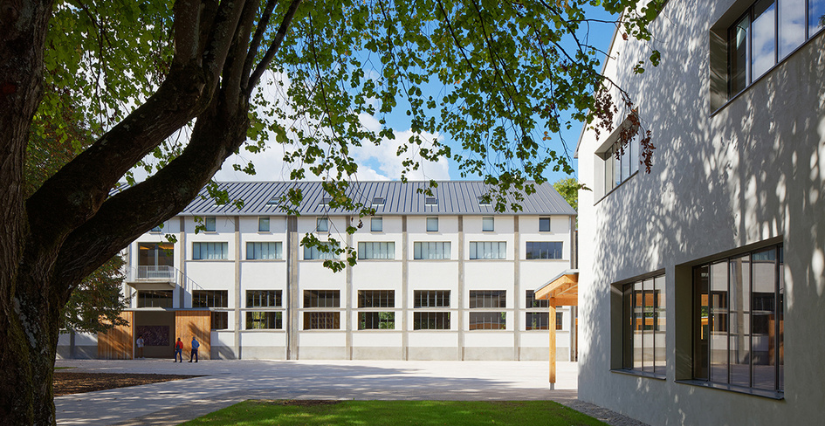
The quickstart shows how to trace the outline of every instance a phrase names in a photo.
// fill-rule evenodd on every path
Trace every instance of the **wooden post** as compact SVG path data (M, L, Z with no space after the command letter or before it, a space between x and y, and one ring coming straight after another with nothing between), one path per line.
M549 300L549 381L551 389L553 388L556 381L556 303L555 299L551 298Z

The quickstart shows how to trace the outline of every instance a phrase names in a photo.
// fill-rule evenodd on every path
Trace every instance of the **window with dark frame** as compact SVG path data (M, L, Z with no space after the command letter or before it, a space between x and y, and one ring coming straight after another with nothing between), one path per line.
M784 392L784 307L783 248L781 244L717 260L693 268L694 311L693 315L694 343L693 376L695 380L747 389L753 391Z
M555 329L558 330L563 330L563 312L558 312L557 310L556 315Z
M549 330L549 312L527 312L525 326L526 330Z
M562 259L563 242L526 242L525 258L528 260L543 259Z
M304 319L303 330L310 330L340 329L340 312L304 312Z
M484 308L506 308L506 290L471 290L469 293L469 309Z
M428 206L437 206L438 204L438 199L435 197L426 197L425 200L425 205Z
M277 260L283 258L282 247L282 242L246 242L246 260Z
M224 290L192 290L192 308L213 308L228 307L228 291Z
M337 259L338 255L333 251L331 243L327 242L323 242L318 244L328 249L330 251L325 251L316 246L309 247L305 246L304 249L304 260L320 260Z
M395 290L358 290L358 308L395 308Z
M494 217L490 216L491 217L482 217L482 232L494 232Z
M470 312L469 317L469 330L506 330L506 312Z
M270 232L270 218L268 217L259 217L258 222L258 232L262 232L266 233Z
M386 329L395 329L394 312L358 312L358 329L361 330Z
M439 228L438 219L438 217L430 217L426 218L426 224L427 232L438 232Z
M491 242L487 241L481 242L482 241L476 242L469 242L469 260L490 259L506 259L506 242L501 242L495 241Z
M622 285L622 369L664 378L666 372L666 363L665 284L665 275L661 275Z
M332 307L336 308L340 307L340 290L303 290L304 302L304 308L328 308Z
M228 320L228 312L224 311L211 311L211 330L225 330L229 329Z
M415 308L450 307L450 290L415 290L413 304Z
M450 317L450 312L428 312L414 312L413 323L413 330L451 330Z
M282 306L282 290L246 290L246 308L255 308L268 307L273 308Z
M551 218L547 217L542 217L540 218L539 219L539 231L542 232L551 232Z
M216 232L216 217L212 216L206 216L204 220L204 227L206 232Z
M273 329L283 329L282 318L282 312L270 311L246 311L246 330Z
M549 308L549 300L541 300L535 298L535 294L533 290L527 290L525 293L525 309L542 308Z
M173 292L170 290L137 290L137 308L173 308Z
M224 260L228 259L228 243L224 242L193 242L193 247L192 260Z
M820 32L825 26L825 3L821 0L757 0L748 9L728 30L728 94L731 98L746 88L797 48Z
M316 221L316 232L329 232L329 222L328 218L324 217L322 218L317 218Z

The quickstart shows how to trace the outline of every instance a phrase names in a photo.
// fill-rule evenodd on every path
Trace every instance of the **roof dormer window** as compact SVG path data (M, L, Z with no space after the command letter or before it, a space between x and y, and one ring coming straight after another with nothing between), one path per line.
M438 199L435 197L426 197L425 200L425 206L437 206L438 204Z

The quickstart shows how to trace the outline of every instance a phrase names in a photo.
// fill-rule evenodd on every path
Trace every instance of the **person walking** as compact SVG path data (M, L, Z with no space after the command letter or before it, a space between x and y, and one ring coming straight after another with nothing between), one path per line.
M191 344L191 349L190 358L189 362L191 363L193 358L194 358L196 364L198 361L198 349L200 345L195 336L193 336Z
M178 338L176 343L175 345L175 349L174 353L175 359L173 362L177 362L179 358L181 363L182 363L182 356L183 344L180 338Z
M144 348L144 340L141 334L136 341L137 353L136 358L140 358L140 359L144 358L143 352Z

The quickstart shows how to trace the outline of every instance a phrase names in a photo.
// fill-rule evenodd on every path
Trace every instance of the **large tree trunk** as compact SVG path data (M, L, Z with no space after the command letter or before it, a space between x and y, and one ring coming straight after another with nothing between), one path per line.
M199 192L229 156L246 140L250 95L281 41L301 0L292 0L274 42L255 68L260 39L277 0L268 0L256 32L255 20L261 4L256 1L207 2L207 8L198 0L177 0L174 10L175 53L168 75L153 96L45 182L30 198L26 199L23 171L29 129L41 98L44 45L53 0L0 0L0 369L4 376L0 384L0 425L48 425L56 422L53 400L53 372L61 311L79 282L141 234L180 212ZM196 118L190 142L181 154L148 180L111 197L109 193L126 171L179 128ZM250 36L256 34L250 47Z
M42 269L42 263L32 262L27 273L18 268L23 258L24 242L28 234L26 212L24 207L23 174L26 144L32 119L42 96L43 49L52 5L51 1L24 2L0 0L0 69L0 295L0 363L4 376L0 383L0 425L54 424L52 374L56 344L58 308L50 305L50 294L43 286L51 268ZM53 249L52 262L57 258L57 251ZM38 277L44 281L31 282Z

